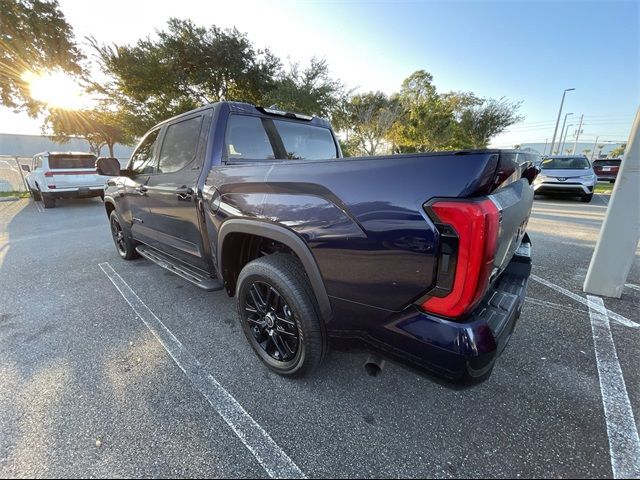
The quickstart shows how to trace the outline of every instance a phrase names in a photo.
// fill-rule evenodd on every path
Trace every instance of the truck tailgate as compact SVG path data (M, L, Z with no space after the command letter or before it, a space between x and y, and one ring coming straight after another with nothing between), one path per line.
M525 233L532 207L534 192L527 179L522 179L513 182L491 194L490 197L501 211L500 229L498 236L498 244L494 259L494 267L490 283L506 268L518 248Z

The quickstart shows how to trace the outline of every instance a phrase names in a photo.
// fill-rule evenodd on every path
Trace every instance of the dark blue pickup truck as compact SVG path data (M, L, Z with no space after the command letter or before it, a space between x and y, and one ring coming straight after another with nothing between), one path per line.
M525 231L533 200L534 156L520 151L480 150L342 159L339 144L327 120L240 103L220 102L167 120L146 133L123 171L115 159L103 158L96 163L99 173L110 176L105 189L105 205L117 251L124 260L141 255L208 291L223 289L236 300L239 319L248 340L264 363L279 374L294 376L308 374L321 363L329 345L345 348L367 347L374 354L457 383L472 384L488 377L520 314L531 267L530 242Z

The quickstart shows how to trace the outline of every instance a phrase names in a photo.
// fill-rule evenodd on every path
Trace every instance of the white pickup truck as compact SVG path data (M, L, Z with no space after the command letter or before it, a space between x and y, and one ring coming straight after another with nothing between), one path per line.
M96 156L90 153L74 152L44 152L34 155L31 165L22 166L27 171L26 180L30 189L36 200L42 200L45 208L53 208L57 198L79 198L99 196L104 199L104 191L105 177L97 174L95 167Z

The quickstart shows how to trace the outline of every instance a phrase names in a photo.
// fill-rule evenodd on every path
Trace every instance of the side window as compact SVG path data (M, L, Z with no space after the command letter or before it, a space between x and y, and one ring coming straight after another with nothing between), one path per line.
M228 121L226 133L226 155L229 160L271 160L275 159L275 155L267 134L259 117L236 115L232 115Z
M147 174L154 173L153 157L155 145L158 139L159 129L156 129L148 134L141 143L131 157L130 165L129 169L140 174Z
M158 168L159 173L170 173L179 171L194 160L197 152L203 118L202 116L197 116L171 125L167 127L159 157Z

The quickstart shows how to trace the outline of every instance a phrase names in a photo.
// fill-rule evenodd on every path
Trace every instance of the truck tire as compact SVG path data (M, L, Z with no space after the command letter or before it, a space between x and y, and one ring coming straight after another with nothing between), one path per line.
M135 242L132 240L123 226L118 215L114 209L109 217L111 233L118 253L120 257L126 260L130 260L140 257L135 247Z
M279 253L259 258L248 263L239 274L236 290L236 305L242 329L251 346L263 362L273 371L283 376L302 377L310 374L319 366L325 355L327 347L326 334L318 312L317 302L302 266L296 257L290 254Z
M56 199L50 194L48 194L40 192L40 196L42 200L44 207L44 208L48 209L50 208L54 208L56 204Z
M590 194L581 196L581 202L587 203L591 202L591 201L593 197L593 193Z

